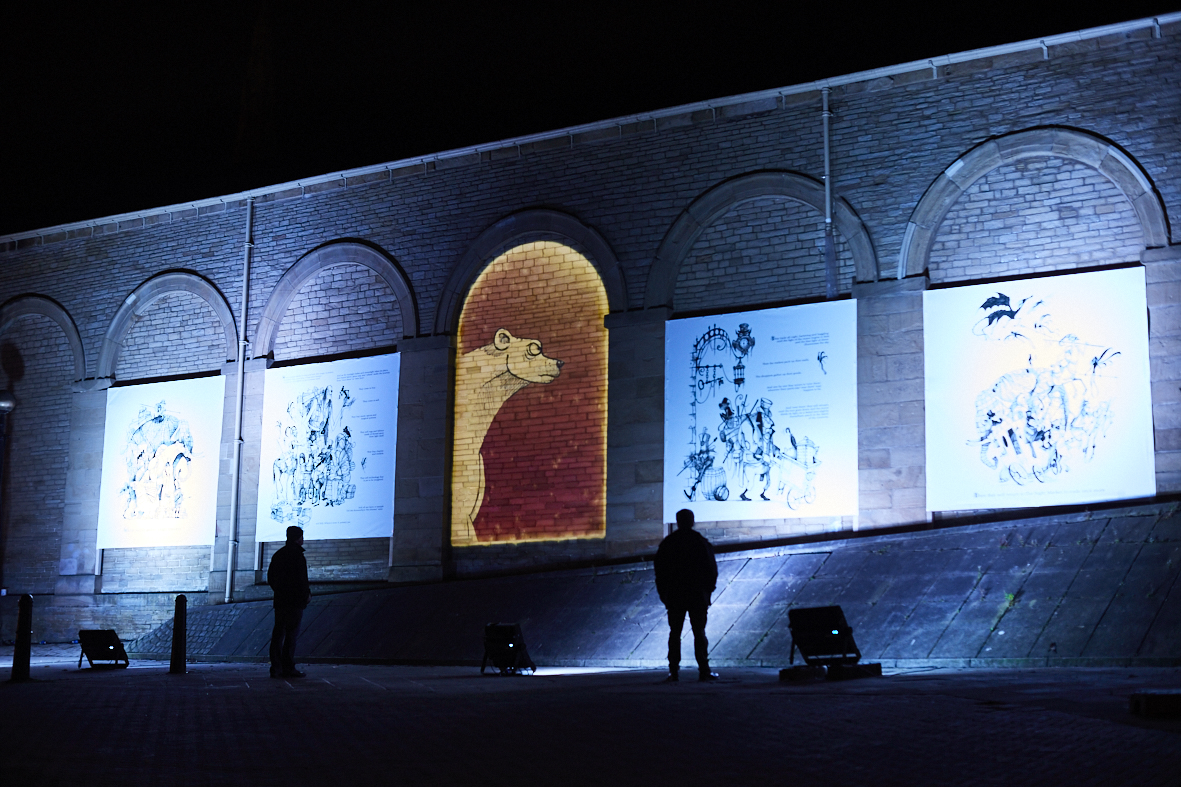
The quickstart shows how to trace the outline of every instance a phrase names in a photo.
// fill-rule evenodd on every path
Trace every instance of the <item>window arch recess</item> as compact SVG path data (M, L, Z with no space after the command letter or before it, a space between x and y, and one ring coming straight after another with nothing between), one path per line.
M73 378L76 383L85 378L85 359L83 346L78 329L69 313L57 302L44 296L33 294L28 294L13 298L0 308L0 336L7 332L17 320L28 315L41 315L49 318L61 328L70 348L73 364Z
M1046 127L1024 130L989 139L968 151L944 170L922 196L906 227L896 273L898 279L925 273L937 232L945 217L963 193L988 172L1022 158L1056 156L1076 161L1100 172L1119 189L1133 206L1140 223L1147 248L1168 247L1170 240L1167 218L1162 201L1146 172L1135 160L1111 141L1082 130L1062 127Z
M645 308L672 307L677 277L698 238L713 223L737 204L762 197L780 197L808 205L824 215L824 187L822 182L798 173L783 171L765 171L741 175L716 185L695 199L674 222L662 241L650 268L644 304ZM878 277L877 259L868 230L850 204L841 197L833 197L833 221L853 255L856 281L875 281Z
M365 243L351 240L330 242L312 251L300 259L285 272L273 289L260 318L251 347L251 357L264 357L272 354L282 320L296 294L324 269L340 265L358 265L368 268L381 278L394 293L402 318L402 331L407 338L414 337L418 327L418 312L415 299L406 276L396 264L381 251Z
M144 315L157 299L174 292L187 292L201 298L212 308L222 328L225 340L224 357L228 360L234 359L237 339L234 317L227 301L215 285L200 275L187 271L169 271L157 275L144 282L123 301L111 322L103 339L97 364L96 375L99 379L112 379L117 366L124 339L134 323Z
M434 334L451 334L457 332L460 315L467 293L484 267L509 248L534 241L551 240L570 245L580 251L597 270L606 292L611 312L627 311L628 305L627 291L622 269L607 241L595 230L571 215L553 209L530 209L505 217L484 231L471 245L459 260L444 288L435 317Z

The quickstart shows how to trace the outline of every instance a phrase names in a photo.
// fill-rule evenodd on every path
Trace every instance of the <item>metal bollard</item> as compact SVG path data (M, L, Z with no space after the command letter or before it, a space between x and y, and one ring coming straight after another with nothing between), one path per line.
M182 594L177 596L175 603L174 622L171 649L170 674L183 674L187 672L186 666L187 622L187 597Z
M28 594L23 594L18 601L18 617L16 638L10 682L21 682L30 680L30 670L33 598Z

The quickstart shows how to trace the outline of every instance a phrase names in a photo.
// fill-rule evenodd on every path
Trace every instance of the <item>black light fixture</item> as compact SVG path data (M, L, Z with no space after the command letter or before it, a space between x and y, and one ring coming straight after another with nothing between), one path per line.
M122 643L115 630L111 629L103 630L79 630L79 643L82 649L79 660L79 669L81 668L82 658L86 658L91 668L125 668L129 666L129 658Z
M793 663L797 646L807 666L799 669L781 671L781 680L792 680L800 678L819 677L821 669L826 671L828 679L835 680L881 675L881 664L859 664L861 653L854 640L852 627L847 623L841 606L833 606L789 609L788 616L792 640L789 663Z
M515 623L490 623L485 626L484 641L484 654L480 670L483 675L490 660L500 675L517 675L533 673L536 668L527 651L520 625Z

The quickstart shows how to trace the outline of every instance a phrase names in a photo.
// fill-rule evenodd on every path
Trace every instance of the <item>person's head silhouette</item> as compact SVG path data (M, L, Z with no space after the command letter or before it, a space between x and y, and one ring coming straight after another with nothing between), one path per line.
M682 528L693 529L695 522L695 518L693 512L688 509L682 509L677 512L676 517L677 525L679 529Z

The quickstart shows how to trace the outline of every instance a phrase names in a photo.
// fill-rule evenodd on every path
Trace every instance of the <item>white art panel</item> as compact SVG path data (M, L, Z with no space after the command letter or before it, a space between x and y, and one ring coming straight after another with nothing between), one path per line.
M399 375L399 356L397 354L270 369L265 373L261 458L256 531L258 541L284 541L288 525L301 525L307 540L388 537L392 534Z
M1144 269L1124 269L954 288L924 292L927 508L936 511L1060 505L1145 497L1156 493Z
M700 521L758 520L858 514L856 302L848 300L671 321L666 324L664 521L672 522L678 509L690 507Z
M112 388L108 389L99 506L97 548L110 548L203 545L214 543L225 377L213 377Z

